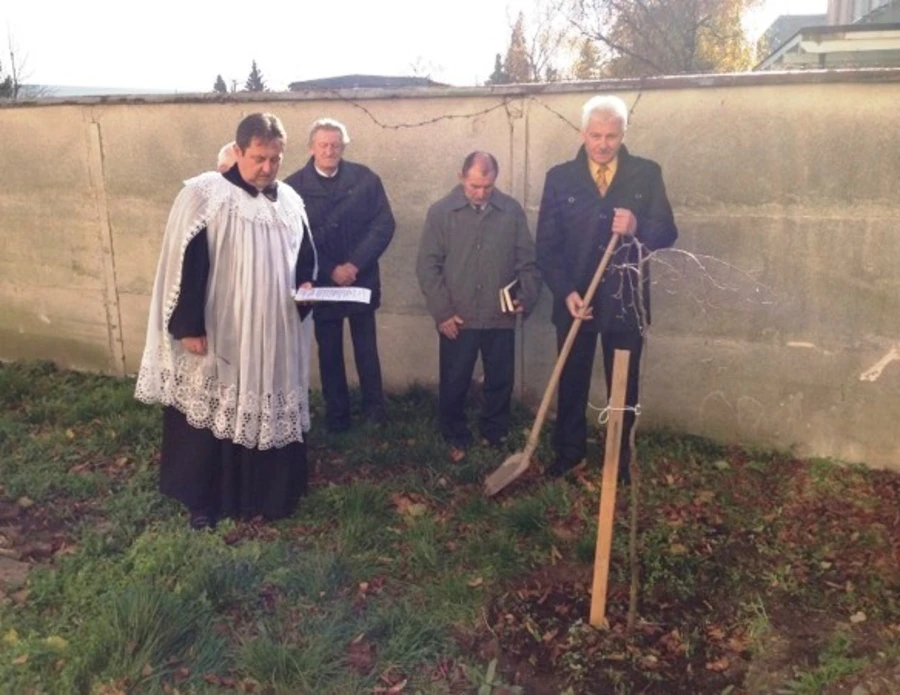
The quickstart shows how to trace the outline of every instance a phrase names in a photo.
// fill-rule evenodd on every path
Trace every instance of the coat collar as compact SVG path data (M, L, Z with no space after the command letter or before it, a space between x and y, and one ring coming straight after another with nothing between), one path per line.
M576 177L582 184L588 188L599 197L599 193L596 184L591 175L587 154L583 144L579 149L574 160L571 161L574 165ZM631 160L631 156L626 146L623 144L620 148L617 156L618 158L616 174L610 185L610 190L614 190L621 181L624 180L630 170Z
M466 197L461 184L458 184L450 193L450 202L452 210L457 210L472 206ZM501 211L506 211L506 201L502 198L504 197L496 188L487 201L486 206L491 206L496 208Z
M260 192L268 199L272 201L277 201L277 193L278 181L274 182L261 191L255 187L246 182L240 174L238 165L234 164L230 169L223 173L223 177L234 185L244 190L254 198L258 196Z
M333 186L328 186L316 169L313 156L308 161L300 171L303 183L304 195L317 194L326 195L330 194L343 195L356 181L354 165L345 159L341 160L338 170L335 176L327 181Z

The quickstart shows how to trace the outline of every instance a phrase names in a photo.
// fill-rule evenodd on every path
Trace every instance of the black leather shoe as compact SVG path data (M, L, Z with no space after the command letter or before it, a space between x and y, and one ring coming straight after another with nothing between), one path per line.
M549 478L559 478L570 472L581 461L558 458L552 465L545 469L545 476Z
M192 512L190 518L190 522L189 522L191 529L196 530L210 529L215 527L215 520L205 512Z

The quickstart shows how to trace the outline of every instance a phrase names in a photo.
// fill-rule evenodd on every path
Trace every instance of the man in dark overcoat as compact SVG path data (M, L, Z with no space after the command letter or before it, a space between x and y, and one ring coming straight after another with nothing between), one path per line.
M346 127L336 120L324 118L313 123L309 138L310 158L306 165L284 181L303 197L318 254L320 287L355 287L371 289L371 303L343 302L318 304L313 312L321 381L326 407L326 428L333 433L350 428L351 412L343 349L343 330L345 318L349 324L361 394L363 417L377 423L383 423L386 418L380 364L377 347L375 313L380 305L381 295L379 260L391 241L396 224L381 180L369 167L343 159L344 150L349 141Z
M598 335L601 341L607 389L611 382L614 350L630 350L625 418L619 468L619 480L629 482L630 436L638 400L639 374L644 328L650 321L649 273L645 259L650 252L673 245L678 235L659 164L631 154L623 144L629 116L625 103L617 97L597 96L583 106L581 136L583 144L574 159L554 167L547 172L539 214L536 236L537 263L554 297L552 319L557 331L557 345L561 349L574 317L583 320L560 379L557 414L553 439L556 460L546 471L551 478L565 474L585 457L587 433L586 412ZM614 255L590 306L582 299L612 235L619 239Z

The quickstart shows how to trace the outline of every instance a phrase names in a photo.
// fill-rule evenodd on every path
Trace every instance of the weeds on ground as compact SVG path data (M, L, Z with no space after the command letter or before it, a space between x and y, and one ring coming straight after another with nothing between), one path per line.
M607 633L586 626L596 529L599 469L594 465L575 479L546 482L534 470L508 494L491 500L481 494L481 482L506 454L475 445L461 463L452 463L436 431L434 397L421 386L390 398L388 426L360 425L339 436L311 433L313 487L293 518L272 525L223 521L213 532L188 531L182 509L156 492L160 413L133 400L131 381L61 372L46 364L0 365L0 557L32 567L25 586L0 586L0 694L268 692L301 695L508 693L669 692L721 692L739 685L757 644L787 626L776 617L782 604L897 624L900 618L898 571L890 553L900 486L895 475L820 461L802 463L784 453L741 450L667 432L644 434L638 447L644 480L639 538L643 579L639 630L628 636L622 630L628 587L626 494L620 495L613 544ZM836 635L814 664L798 664L784 692L811 693L866 666L852 628ZM509 449L521 448L531 415L518 407ZM550 454L545 440L537 460Z

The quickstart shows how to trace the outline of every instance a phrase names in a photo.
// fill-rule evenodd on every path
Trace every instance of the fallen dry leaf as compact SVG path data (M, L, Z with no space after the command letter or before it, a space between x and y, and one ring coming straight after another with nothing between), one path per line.
M64 543L60 547L54 554L57 555L75 555L78 551L78 546L75 544Z
M45 640L46 645L52 649L58 651L63 651L67 649L69 645L68 641L61 637L56 635L50 635Z
M730 650L736 653L740 653L745 651L750 647L751 639L749 635L745 633L739 633L729 638L727 645Z
M714 661L706 663L706 669L710 671L719 673L724 671L728 669L730 665L730 661L727 657L723 657Z
M374 663L375 658L375 649L374 645L368 642L360 641L358 637L346 648L346 661L348 665L362 675L367 674L371 669Z
M659 665L659 658L653 654L649 654L644 656L641 660L641 666L647 669L656 669Z
M558 549L554 546L551 546L551 550L550 554L551 564L556 564L557 561L562 560L562 556Z
M711 640L720 641L724 639L726 635L725 629L720 626L716 625L712 625L707 628L707 634Z
M391 503L401 515L415 518L424 515L428 510L427 505L422 502L422 498L416 495L400 493L393 493L390 498Z

